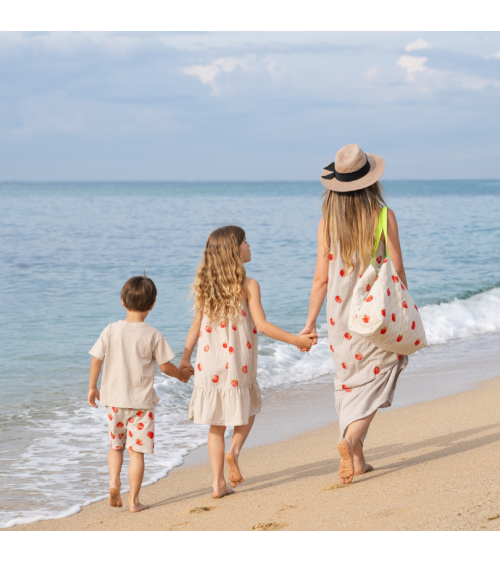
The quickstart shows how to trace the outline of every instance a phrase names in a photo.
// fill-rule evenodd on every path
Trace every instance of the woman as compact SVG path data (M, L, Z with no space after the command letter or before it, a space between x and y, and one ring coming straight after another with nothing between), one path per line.
M374 469L364 460L363 441L377 410L391 405L398 377L407 365L408 358L381 349L362 337L349 333L348 324L352 294L357 281L373 258L376 228L380 211L385 205L382 186L379 181L385 167L382 157L365 153L355 144L345 146L337 152L336 161L324 169L321 180L326 189L318 231L318 248L316 268L311 290L309 313L306 325L301 334L315 332L317 317L327 294L327 315L329 344L335 365L335 402L339 417L340 439L338 447L341 458L339 469L340 484L351 483L354 475L359 475ZM395 214L388 209L388 244L389 254L402 281L408 288L402 257ZM385 241L383 235L374 256L380 262L385 255Z

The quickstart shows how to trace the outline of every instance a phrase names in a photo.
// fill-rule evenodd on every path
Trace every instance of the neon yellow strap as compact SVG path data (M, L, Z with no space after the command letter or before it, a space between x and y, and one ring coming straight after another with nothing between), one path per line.
M389 258L388 240L387 227L387 207L383 207L380 213L376 233L376 239L372 263L373 264L375 259L375 255L379 244L382 232L384 233L385 239L386 257Z

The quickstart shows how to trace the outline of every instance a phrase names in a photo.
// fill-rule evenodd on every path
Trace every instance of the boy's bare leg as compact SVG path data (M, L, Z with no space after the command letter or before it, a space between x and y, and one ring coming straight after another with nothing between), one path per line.
M120 496L121 485L120 475L123 463L123 448L119 450L110 449L108 453L108 464L110 476L110 492L109 505L113 507L122 507L121 494Z
M129 500L130 512L139 512L149 508L149 506L140 503L139 496L144 474L144 454L142 453L129 450L130 461L129 468L129 479L130 487Z
M233 488L244 481L238 465L238 458L241 450L247 438L255 420L255 415L249 418L249 422L245 425L235 426L231 445L226 457L226 461L228 462L229 472L229 479Z
M211 425L208 436L208 449L211 467L213 474L213 498L221 498L234 492L227 487L224 475L224 452L225 448L224 435L226 427L224 426Z

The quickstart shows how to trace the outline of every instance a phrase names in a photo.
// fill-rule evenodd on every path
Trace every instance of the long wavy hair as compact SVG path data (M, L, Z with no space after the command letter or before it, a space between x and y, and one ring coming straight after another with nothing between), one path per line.
M243 295L243 283L246 275L246 271L241 258L240 246L245 239L245 231L237 226L226 226L215 230L210 234L206 243L202 259L191 287L194 309L198 315L204 311L211 323L224 322L237 319L240 313Z
M347 268L347 273L353 272L356 263L361 263L363 272L372 260L376 235L376 228L380 211L385 205L383 185L377 181L372 185L363 189L347 192L338 192L327 190L323 195L322 215L324 219L324 240L329 252L333 253L333 259L337 258L337 250L339 250L341 258Z

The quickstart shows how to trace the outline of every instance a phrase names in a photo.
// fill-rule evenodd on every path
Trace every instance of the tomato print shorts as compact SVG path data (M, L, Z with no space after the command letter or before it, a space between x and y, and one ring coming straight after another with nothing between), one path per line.
M119 450L123 448L141 453L150 454L154 453L154 410L121 408L107 406L106 411L111 442L111 448Z

